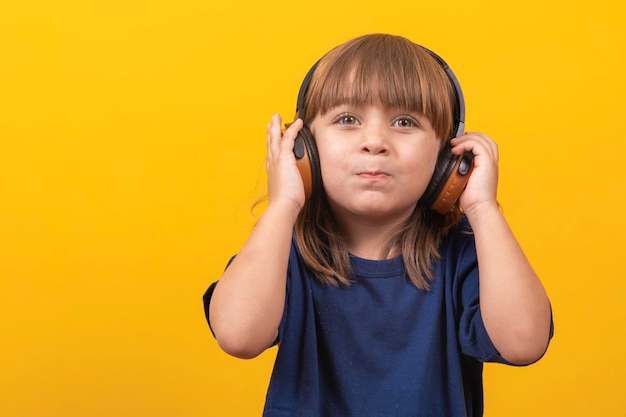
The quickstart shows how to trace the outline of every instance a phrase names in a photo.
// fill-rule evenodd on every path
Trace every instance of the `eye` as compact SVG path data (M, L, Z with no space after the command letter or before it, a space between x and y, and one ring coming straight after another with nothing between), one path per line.
M351 126L359 124L358 119L354 116L350 114L343 114L339 116L338 116L335 122L341 125Z
M402 128L407 128L418 127L419 125L417 121L414 118L403 116L394 120L393 125L394 126Z

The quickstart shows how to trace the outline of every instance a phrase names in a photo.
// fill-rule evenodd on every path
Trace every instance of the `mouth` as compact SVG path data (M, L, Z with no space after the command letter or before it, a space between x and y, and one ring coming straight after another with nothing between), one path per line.
M361 177L361 178L374 180L387 178L391 176L390 174L384 171L378 170L365 170L357 173L357 176Z

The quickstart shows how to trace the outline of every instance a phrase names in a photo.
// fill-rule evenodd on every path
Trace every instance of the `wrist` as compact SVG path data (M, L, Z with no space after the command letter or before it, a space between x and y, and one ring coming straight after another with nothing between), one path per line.
M270 200L267 207L264 212L262 216L272 216L282 220L287 221L292 225L295 224L299 214L303 207L303 205L291 200L285 199L275 200Z
M492 200L474 204L463 211L471 224L478 223L484 220L492 219L496 216L502 216L501 208L499 204L496 200Z

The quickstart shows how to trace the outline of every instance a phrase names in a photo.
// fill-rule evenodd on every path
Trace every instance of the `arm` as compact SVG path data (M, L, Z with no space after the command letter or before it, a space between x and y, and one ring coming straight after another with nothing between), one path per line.
M487 136L477 133L469 133L452 141L455 153L471 150L475 156L475 167L467 187L461 198L461 204L474 231L478 261L480 288L480 307L485 327L492 341L502 356L511 363L521 365L534 362L544 353L549 341L551 322L551 310L547 295L540 281L525 256L502 213L496 200L498 152L496 144Z
M268 126L266 167L268 175L269 204L245 244L216 285L209 308L211 327L220 346L225 352L240 358L252 358L264 351L276 338L285 303L286 277L293 226L305 200L302 181L296 167L293 151L294 140L303 123L299 120L281 135L281 118L276 114Z

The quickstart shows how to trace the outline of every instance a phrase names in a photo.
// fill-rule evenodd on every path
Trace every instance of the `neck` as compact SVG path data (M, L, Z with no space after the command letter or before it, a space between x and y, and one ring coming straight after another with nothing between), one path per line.
M384 218L367 218L350 216L350 219L338 219L340 230L345 239L346 244L350 253L361 258L375 260L389 259L401 254L401 247L395 247L389 248L389 243L394 233L406 219L407 217L390 219Z

